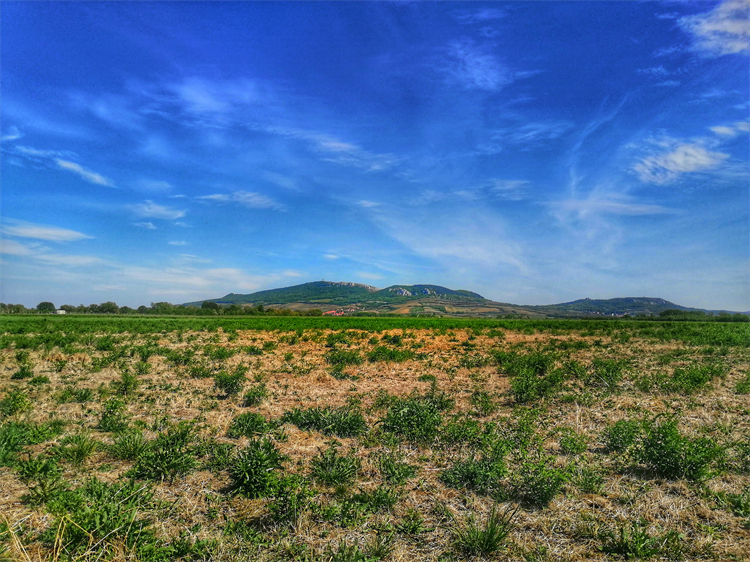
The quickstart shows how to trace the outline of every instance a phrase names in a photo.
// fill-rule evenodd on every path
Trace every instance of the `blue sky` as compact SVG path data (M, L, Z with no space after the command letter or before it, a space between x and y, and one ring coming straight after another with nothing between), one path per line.
M58 304L184 302L326 279L386 286L398 283L430 283L475 291L495 300L523 304L557 303L584 297L655 296L688 306L750 311L749 93L750 1L713 2L157 2L20 2L2 1L0 130L2 137L0 214L2 243L0 301L34 306L45 299Z

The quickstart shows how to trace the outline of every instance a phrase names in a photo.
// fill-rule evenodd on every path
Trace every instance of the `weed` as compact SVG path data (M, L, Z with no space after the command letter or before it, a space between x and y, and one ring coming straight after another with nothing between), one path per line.
M122 432L126 429L128 424L127 417L125 413L126 404L121 400L113 398L104 403L99 422L98 428L104 431L116 433Z
M560 448L563 453L567 455L579 455L586 451L587 447L587 439L585 435L576 432L570 428L566 428L563 433L559 441Z
M406 481L415 476L416 472L416 468L406 462L403 461L401 456L394 453L384 453L378 459L378 466L383 479L388 483L394 485L404 485Z
M353 482L361 465L360 461L351 452L347 455L339 455L337 444L333 444L325 451L321 451L318 456L312 459L311 464L311 472L313 476L318 482L331 486L345 486Z
M520 501L538 507L546 507L555 495L559 493L570 477L566 470L552 466L553 457L545 456L540 452L536 454L536 459L526 459L511 475L510 489L511 495Z
M479 415L484 417L493 414L497 409L497 404L489 392L480 390L474 390L470 399L471 404L475 407Z
M274 425L270 423L262 415L257 413L248 412L237 415L232 421L227 431L227 436L231 438L238 438L243 436L250 438L267 433Z
M238 394L242 389L246 381L245 374L247 369L240 365L235 370L232 374L225 371L221 371L214 376L215 387L224 394L225 398Z
M80 466L96 451L101 448L101 443L85 433L82 433L74 435L68 436L61 440L60 445L55 448L55 454L61 458L69 462L75 466Z
M271 495L271 500L268 506L272 518L275 522L279 523L292 525L296 523L301 515L308 505L315 492L309 488L306 480L298 475L290 475L278 480L273 487Z
M399 523L396 524L396 530L402 534L415 536L434 529L426 527L424 517L416 510L409 508Z
M193 445L195 438L194 430L192 424L184 422L169 426L166 432L160 433L137 458L136 463L129 473L133 477L159 481L167 479L171 482L178 476L184 475L194 470L198 464L194 455L195 449Z
M389 407L385 417L381 421L383 430L403 437L409 441L424 443L434 440L437 436L442 420L440 410L432 401L417 397L399 399Z
M603 431L603 438L606 449L610 452L622 453L634 445L640 440L643 430L641 422L634 420L620 420Z
M586 381L586 384L593 387L605 388L608 390L613 390L624 375L624 369L627 363L621 360L595 358L592 362L592 370Z
M724 455L724 449L708 438L701 438L691 439L685 436L681 435L677 427L677 420L673 417L666 417L662 419L658 416L654 420L648 423L645 432L638 454L638 459L645 464L659 476L667 478L684 478L694 480L699 480L706 476L710 465Z
M149 443L140 430L131 430L120 434L114 440L112 444L107 447L108 452L119 459L134 461L138 459L141 454L145 452L149 445Z
M631 523L629 529L624 526L620 526L617 533L610 531L603 534L604 541L600 548L604 553L620 555L628 559L638 559L649 558L659 553L658 541L657 537L653 537L646 531L647 524L643 519Z
M139 386L140 382L136 376L127 372L121 373L120 380L112 383L115 392L123 396L131 396Z
M455 461L452 466L441 473L440 478L446 485L457 489L466 488L488 496L499 489L501 479L507 472L506 465L502 459L486 457L478 459L472 456L466 459Z
M342 368L348 365L362 365L363 359L357 350L347 350L333 349L325 354L325 360L335 368Z
M325 435L343 437L351 437L363 434L367 429L367 425L360 408L352 406L345 406L340 408L324 407L315 407L304 410L297 408L284 414L280 420L284 423L292 423L303 430L317 430Z
M259 406L268 395L268 392L265 383L261 382L255 385L244 394L242 404L244 407Z
M738 381L735 387L735 392L738 394L750 394L750 373L746 373L745 378Z
M269 496L273 491L278 481L277 472L288 458L281 454L272 442L266 438L251 441L246 448L237 454L229 468L230 476L232 480L231 487L232 491L248 498L254 499Z
M470 515L465 524L454 528L452 532L454 548L463 554L470 556L491 556L503 548L508 536L514 527L513 521L518 509L512 510L508 508L500 513L495 504L484 526L479 527L473 515Z

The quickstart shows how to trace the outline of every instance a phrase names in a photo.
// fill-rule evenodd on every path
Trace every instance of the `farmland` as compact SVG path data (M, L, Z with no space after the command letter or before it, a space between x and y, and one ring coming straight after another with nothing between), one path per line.
M68 317L14 316L0 319L0 560L158 560L441 561L476 559L531 560L746 560L750 551L750 324L711 322L272 317Z

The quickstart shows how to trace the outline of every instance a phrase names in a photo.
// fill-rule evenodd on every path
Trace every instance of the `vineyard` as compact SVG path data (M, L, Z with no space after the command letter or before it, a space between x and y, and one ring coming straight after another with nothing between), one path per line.
M750 551L750 327L747 323L586 320L516 320L411 318L229 317L46 317L0 316L0 560L235 561L245 560L317 562L507 560L748 560Z

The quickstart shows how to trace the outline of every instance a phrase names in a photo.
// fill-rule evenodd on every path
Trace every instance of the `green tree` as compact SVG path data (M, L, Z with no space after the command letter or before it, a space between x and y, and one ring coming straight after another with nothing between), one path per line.
M56 313L56 308L53 303L47 301L43 301L38 304L36 308L38 313Z
M210 301L204 301L200 307L204 310L217 310L220 308L218 304L214 302Z
M119 308L117 304L113 302L109 301L99 305L98 313L109 314L115 314L119 313Z

